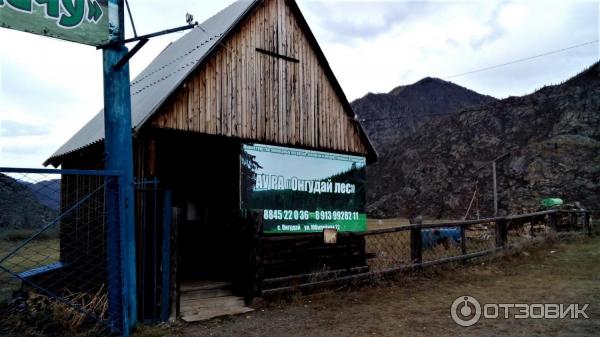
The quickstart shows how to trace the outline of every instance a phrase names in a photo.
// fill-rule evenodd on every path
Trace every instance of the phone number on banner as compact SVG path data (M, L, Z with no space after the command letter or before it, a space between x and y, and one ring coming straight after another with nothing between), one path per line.
M326 211L322 210L311 212L307 210L288 210L266 209L263 212L263 219L266 220L349 220L347 221L359 220L359 212L353 211Z

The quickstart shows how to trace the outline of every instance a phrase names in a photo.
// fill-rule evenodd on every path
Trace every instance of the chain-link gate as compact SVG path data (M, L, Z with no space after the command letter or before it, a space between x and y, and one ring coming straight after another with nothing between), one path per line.
M126 331L123 306L122 268L120 264L120 232L114 224L118 222L118 215L107 207L107 201L118 202L119 175L115 172L97 171L14 169L0 168L0 278L0 336L25 336L29 335L58 336L78 335L97 336L120 334Z
M174 255L171 246L171 191L161 187L157 179L142 180L135 183L136 223L137 264L138 296L138 316L140 320L151 323L168 320L171 313L172 272L171 259Z

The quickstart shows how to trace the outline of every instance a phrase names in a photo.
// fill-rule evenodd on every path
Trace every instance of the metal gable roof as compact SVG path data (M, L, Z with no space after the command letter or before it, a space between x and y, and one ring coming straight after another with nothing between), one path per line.
M223 38L237 23L259 0L239 0L219 12L165 48L130 84L131 95L132 125L135 130L142 126L181 83L205 58ZM45 161L43 165L48 165L54 159L99 142L104 139L104 118L103 109L101 111Z

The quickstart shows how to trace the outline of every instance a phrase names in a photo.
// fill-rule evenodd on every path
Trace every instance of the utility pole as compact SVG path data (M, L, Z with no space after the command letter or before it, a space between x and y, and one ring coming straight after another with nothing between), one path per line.
M511 153L506 153L500 156L499 156L492 160L492 169L493 189L493 193L494 213L494 217L498 217L498 202L497 181L497 176L496 161L497 161L509 155Z
M497 186L496 166L496 162L494 159L492 162L493 187L493 193L494 213L494 217L497 217L498 213L498 205Z
M109 289L112 306L108 309L113 317L124 317L121 327L124 336L129 336L129 330L134 327L137 321L137 304L134 221L133 164L130 79L128 62L119 67L115 66L128 54L128 50L122 42L103 49L104 93L105 169L123 172L117 184L113 182L108 184L107 193L107 243L109 276L113 281L119 281L120 289ZM124 0L110 0L110 2L118 2L118 11L108 11L110 22L119 23L111 33L116 35L116 42L124 41ZM122 303L120 307L114 303Z

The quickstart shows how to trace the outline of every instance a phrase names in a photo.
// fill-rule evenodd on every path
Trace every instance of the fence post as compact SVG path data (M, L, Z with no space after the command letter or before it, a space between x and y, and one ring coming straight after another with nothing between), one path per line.
M183 213L182 209L177 207L172 207L172 214L173 236L175 247L174 249L175 257L174 261L175 267L174 273L175 277L174 283L175 283L174 289L175 295L171 305L174 307L175 317L176 318L180 316L180 308L181 286L181 250L179 244L179 230Z
M251 265L250 276L252 285L250 291L250 297L258 296L262 296L262 284L264 277L264 270L262 254L263 247L262 246L264 243L262 239L263 218L256 212L248 212L246 215L247 220L251 229L250 234L251 232Z
M164 190L163 207L163 217L162 221L163 225L162 238L162 261L161 265L162 269L161 296L161 319L164 323L169 320L170 310L171 270L170 261L171 263L171 227L172 221L171 206L171 190Z
M414 228L410 230L411 264L422 264L422 246L421 227L418 228Z
M254 241L254 254L253 252L254 258L254 286L253 293L259 295L257 296L262 296L262 283L264 279L264 268L262 254L262 248L263 241L261 238L260 234L256 234Z
M170 317L169 319L174 321L179 315L179 308L180 276L180 262L179 237L179 225L181 214L181 209L176 207L171 207L171 251L170 255L171 261L170 263L171 267L171 274L172 276L170 284L170 294L169 296L171 300L170 307Z
M345 237L346 241L346 261L346 271L348 275L351 273L352 265L353 267L352 254L352 244L354 240L354 237L352 232L350 232L348 236Z
M535 237L535 232L534 227L538 218L539 217L533 216L530 219L529 235L532 237Z
M591 216L591 213L588 211L584 211L584 226L587 232L588 237L593 235L592 229L592 225L590 220Z
M507 229L508 223L507 221L505 218L498 220L496 222L496 248L504 248L506 244L507 240Z
M466 237L466 225L462 225L464 226L460 226L460 233L461 247L461 251L462 255L466 255L467 254ZM463 260L463 264L464 263L467 261Z
M557 231L558 217L558 213L554 212L549 214L549 224L550 228L556 232Z

